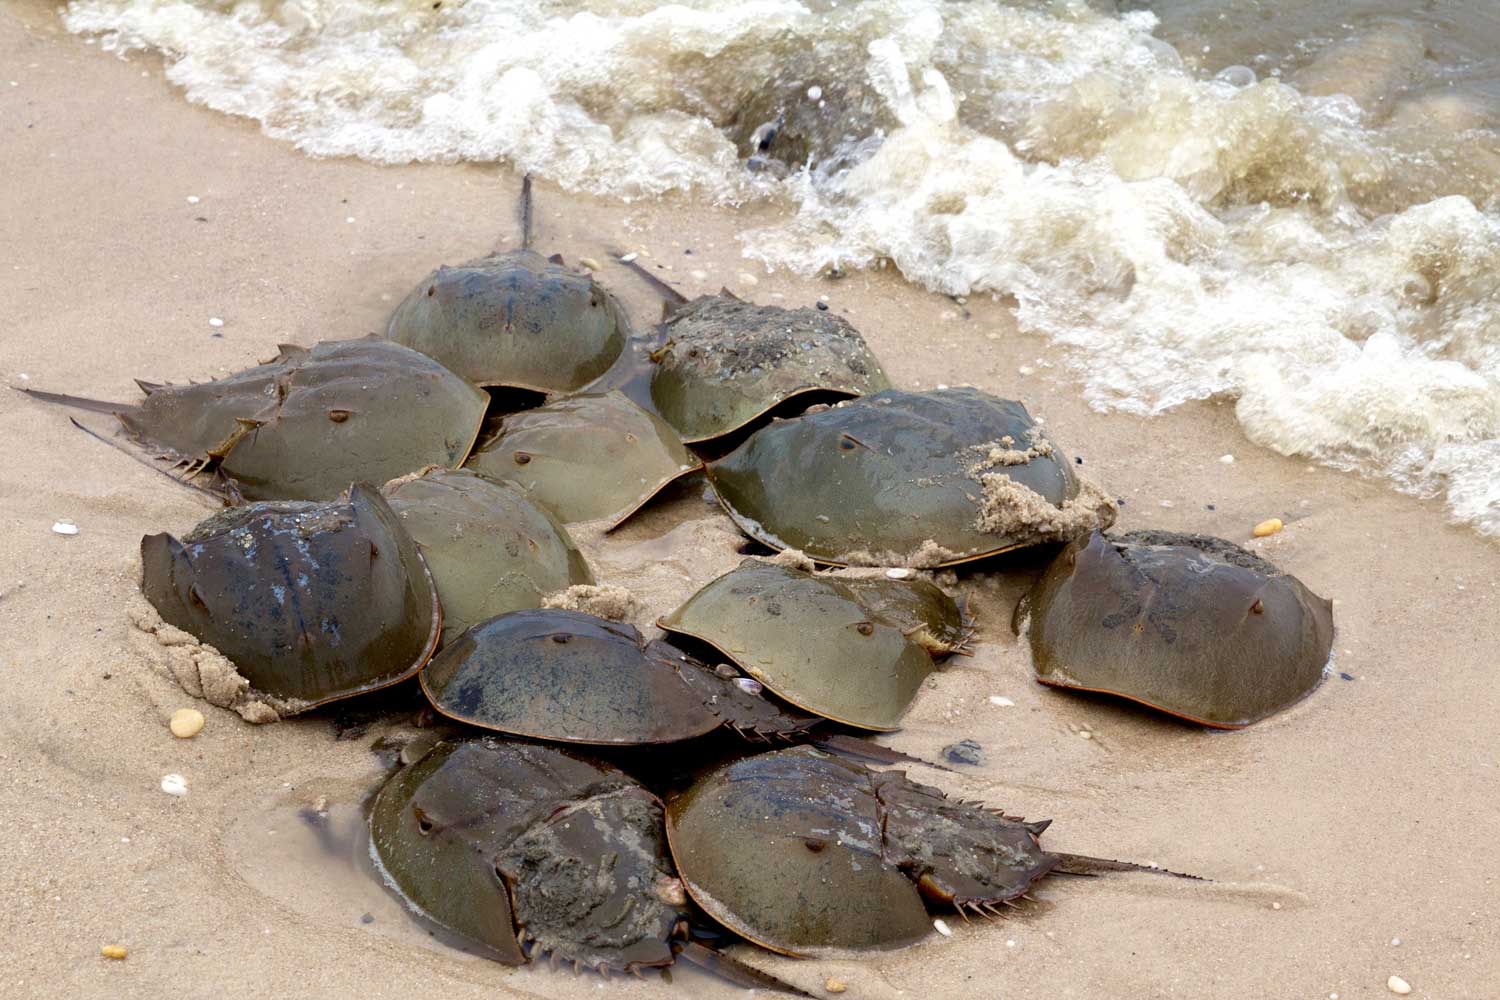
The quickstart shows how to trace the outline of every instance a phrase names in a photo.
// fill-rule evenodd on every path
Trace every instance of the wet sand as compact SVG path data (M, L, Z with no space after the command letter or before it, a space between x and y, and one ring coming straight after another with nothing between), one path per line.
M1020 558L960 581L981 621L977 656L954 661L921 696L892 746L927 756L960 737L985 746L983 767L913 777L1055 824L1044 842L1059 849L1153 862L1215 879L1202 885L1142 875L1049 882L1004 922L965 926L905 951L859 961L797 962L745 951L746 958L816 993L831 974L849 982L849 997L1382 997L1394 973L1425 998L1491 998L1500 986L1500 795L1500 693L1492 674L1500 642L1500 548L1446 523L1440 506L1254 448L1241 435L1226 404L1194 404L1153 420L1097 414L1083 405L1067 372L1047 366L1043 343L1015 332L1003 303L955 304L877 272L820 282L767 273L740 260L735 231L770 220L768 208L737 214L680 200L633 206L575 197L538 186L539 244L574 258L630 248L688 295L725 286L763 301L806 303L822 295L860 327L898 385L971 384L1025 401L1082 468L1126 501L1119 526L1201 530L1244 541L1258 520L1281 516L1287 529L1252 546L1337 603L1336 674L1300 706L1241 733L1215 733L1036 685L1009 627L1010 611L1037 564ZM129 625L142 533L186 530L211 510L198 496L72 428L66 412L6 391L0 399L0 741L8 778L0 792L0 982L18 997L325 996L731 996L739 991L684 970L672 985L503 968L435 944L362 869L357 804L383 773L371 742L401 727L397 718L340 741L331 711L261 728L204 705L208 727L191 742L172 738L165 721L191 699L153 670L153 643ZM185 104L150 57L123 62L63 33L44 4L0 5L0 377L7 383L116 399L133 398L132 379L209 378L271 356L275 344L357 336L379 329L392 306L430 267L515 243L515 177L472 165L393 168L308 159L243 122ZM739 539L693 481L610 537L584 539L602 581L632 587L653 615L736 563ZM601 274L641 319L660 309L654 295L619 266ZM187 778L185 798L158 790L168 772ZM99 957L107 942L130 949L123 963ZM50 531L59 517L78 523L76 537Z

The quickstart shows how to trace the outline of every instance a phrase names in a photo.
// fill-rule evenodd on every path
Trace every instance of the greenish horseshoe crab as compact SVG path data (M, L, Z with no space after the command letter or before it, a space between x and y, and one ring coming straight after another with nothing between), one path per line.
M142 591L164 620L213 646L231 660L250 685L283 716L394 684L415 674L436 650L443 620L436 588L417 547L385 500L370 486L355 484L346 502L260 502L224 511L205 520L180 541L168 534L145 535L140 546L143 565Z
M564 267L560 257L545 258L527 248L497 253L454 267L442 266L422 280L397 307L389 320L386 337L437 360L477 385L512 387L550 394L576 391L603 374L621 354L629 331L624 308L590 276Z
M541 607L545 597L574 585L595 583L593 574L562 523L511 484L495 482L469 471L432 467L386 484L382 489L388 502L419 547L436 584L443 611L443 642L447 644L470 626L504 612Z
M657 416L642 409L618 390L603 393L570 396L505 417L498 435L478 449L468 460L468 468L495 479L510 481L566 523L603 519L614 529L670 483L701 468L701 462L687 450L671 427Z
M372 336L356 340L320 342L310 349L283 344L274 360L212 382L177 385L138 382L147 397L137 406L32 391L41 399L115 414L131 438L192 476L215 471L225 477L224 489L235 499L329 500L355 481L383 482L427 465L459 466L468 455L478 435L488 403L488 395L422 354Z
M447 646L419 675L423 690L439 713L469 724L518 736L587 744L634 745L669 743L693 738L723 727L753 737L792 736L823 720L781 710L758 695L759 685L730 671L716 672L661 641L646 642L636 628L578 612L551 609L504 614L476 626Z
M738 568L714 580L657 624L661 628L706 642L782 699L799 708L849 726L878 731L892 731L934 667L933 656L961 649L965 635L961 615L952 600L927 581L843 581L756 559L746 559ZM910 589L911 596L893 597L898 589Z
M1297 579L1231 542L1208 536L1144 530L1111 538L1097 531L1068 545L1017 607L1014 628L1028 641L1037 680L1050 685L1114 694L1205 726L1229 729L1246 727L1306 697L1322 680L1330 656L1333 634L1332 603L1316 596Z
M908 946L933 931L926 903L983 916L1023 895L1039 879L1051 873L1088 874L1116 870L1148 870L1132 864L1042 851L1038 838L1051 821L1025 822L978 804L949 799L938 789L913 782L897 771L878 772L805 746L738 759L703 778L667 805L666 828L671 852L690 897L711 917L764 948L791 956L819 956Z
M656 364L651 383L651 395L657 411L679 432L685 443L696 444L718 438L743 428L792 398L805 398L807 402L859 396L889 388L890 383L859 332L845 320L829 312L806 308L792 310L748 303L726 293L695 299L677 306L664 326L669 340L653 354Z
M1020 403L998 398L970 387L918 393L889 390L763 427L731 454L707 465L706 472L725 509L747 535L777 550L799 549L821 564L906 565L928 568L954 565L1028 545L1068 540L1114 521L1115 503L1093 485L1076 477L1066 456L1050 442Z

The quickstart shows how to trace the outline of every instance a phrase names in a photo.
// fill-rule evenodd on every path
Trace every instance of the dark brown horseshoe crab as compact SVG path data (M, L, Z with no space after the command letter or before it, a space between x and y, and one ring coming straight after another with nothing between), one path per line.
M634 627L578 612L551 609L504 614L479 624L448 645L421 673L422 688L438 712L465 723L514 735L587 744L636 745L682 741L725 727L759 737L795 735L816 725L821 719L783 711L759 696L757 682L718 673L661 641L646 642Z
M1077 873L1139 868L1135 865L1043 851L1037 840L1050 821L1026 822L976 804L950 799L937 789L910 781L900 771L879 772L803 746L737 760L704 777L667 806L667 834L673 858L690 895L709 915L760 946L795 957L903 947L932 932L926 903L982 915L1025 894L1034 882L1052 872Z
M255 692L284 715L393 684L416 673L435 651L441 630L441 611L434 583L415 544L378 491L357 483L346 501L256 503L215 514L179 541L166 533L142 538L143 592L165 621L212 645L232 661Z
M885 580L881 592L910 586L916 599L894 600L886 593L876 599L862 596L874 581L861 581L853 588L837 579L750 558L734 570L711 582L675 611L657 622L661 628L705 641L784 700L800 708L850 726L881 731L894 730L925 679L934 670L933 654L956 649L962 642L962 620L953 601L928 582ZM885 604L884 614L872 609L873 604Z
M968 387L919 393L889 390L761 428L733 453L707 465L707 474L727 511L747 535L778 550L796 548L824 564L948 566L1039 542L1064 541L1113 521L1115 504L1096 487L1075 477L1069 461L1044 435L1022 405Z
M574 585L595 583L592 572L563 525L547 511L510 484L495 482L469 471L433 468L387 483L381 490L422 552L437 587L443 610L443 642L448 642L472 625L503 612L542 607L544 598Z
M686 924L686 901L663 840L661 802L622 772L555 748L486 738L462 743L443 742L386 781L375 800L371 817L373 850L388 881L411 905L449 930L486 947L496 960L516 966L541 955L599 971L629 971L670 965L675 957L671 942Z
M422 280L397 307L388 322L387 337L433 358L480 386L506 386L551 394L578 390L604 373L620 355L629 331L623 307L589 275L574 272L563 265L560 257L546 258L528 249L497 253L456 267L442 266Z
M499 435L487 442L469 458L467 467L492 478L510 481L566 523L603 519L614 529L670 483L701 468L701 462L686 449L669 424L641 408L619 391L571 396L504 417Z
M657 364L650 391L657 410L690 444L711 440L739 430L793 397L806 396L809 401L865 395L889 388L889 382L861 335L847 321L831 313L809 308L791 310L745 302L727 294L702 297L679 305L665 323L668 342L654 353Z
M1323 680L1333 637L1332 603L1313 594L1300 581L1246 550L1215 537L1145 530L1111 538L1097 531L1068 545L1017 607L1014 627L1028 640L1037 679L1046 684L1115 694L1200 724L1218 728L1243 728L1305 698Z

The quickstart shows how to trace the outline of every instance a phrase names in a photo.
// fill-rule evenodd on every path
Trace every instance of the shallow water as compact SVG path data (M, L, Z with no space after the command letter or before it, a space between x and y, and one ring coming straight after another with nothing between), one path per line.
M574 188L638 199L682 191L725 202L779 198L796 209L787 224L744 234L744 253L773 267L895 266L911 280L947 294L991 293L1014 298L1022 326L1055 342L1095 406L1149 414L1203 396L1233 396L1246 434L1265 447L1391 478L1402 489L1444 496L1455 517L1500 538L1500 10L1487 0L1296 2L1204 0L985 3L933 0L697 0L668 6L641 0L171 2L75 0L64 14L73 31L103 34L108 48L158 48L191 99L260 121L267 132L317 155L355 155L376 161L505 160Z

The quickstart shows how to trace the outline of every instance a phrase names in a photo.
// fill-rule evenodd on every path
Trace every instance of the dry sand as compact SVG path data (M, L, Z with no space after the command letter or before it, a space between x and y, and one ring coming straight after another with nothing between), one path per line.
M747 271L732 234L751 219L681 201L619 206L540 187L540 243L576 258L629 247L689 295L726 285L759 300L803 304L821 294L860 327L899 385L971 382L1026 401L1058 443L1125 502L1118 527L1202 530L1242 541L1262 518L1281 516L1287 529L1253 547L1336 601L1338 675L1295 709L1241 733L1207 733L1113 703L1039 688L1008 628L1010 608L1036 568L1023 559L964 583L982 620L976 657L956 660L922 695L893 746L923 755L965 736L985 746L983 767L922 778L1030 817L1055 817L1046 841L1057 848L1153 862L1213 877L1211 885L1140 876L1051 881L1006 921L966 927L905 951L863 961L799 962L746 953L761 965L816 992L835 974L859 997L1382 997L1394 972L1425 998L1500 996L1500 684L1500 548L1444 523L1439 507L1250 447L1223 406L1202 403L1150 421L1090 412L1038 341L1015 333L1001 304L956 305L875 273L824 283ZM0 985L13 997L275 997L730 996L737 991L694 972L630 983L494 965L430 942L358 864L358 803L382 772L369 744L395 723L380 722L358 739L336 740L327 712L263 728L207 706L208 727L191 742L172 738L166 720L190 699L152 669L152 644L127 622L142 533L186 530L210 511L195 495L73 429L63 410L0 393L0 697ZM307 159L252 126L186 104L148 57L122 62L61 32L52 9L30 2L0 7L0 379L99 397L131 398L131 379L206 378L270 356L276 345L369 333L425 270L513 241L516 180L503 170L463 165L392 169ZM693 479L618 532L586 542L602 582L630 586L655 613L738 560L738 537ZM622 268L603 275L642 317L659 307ZM188 795L175 799L158 788L168 772L185 776ZM99 957L106 942L129 948L125 962ZM76 537L51 532L56 518L76 520Z

